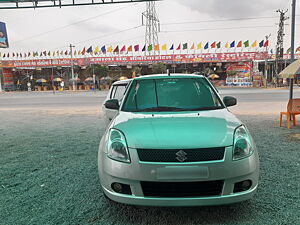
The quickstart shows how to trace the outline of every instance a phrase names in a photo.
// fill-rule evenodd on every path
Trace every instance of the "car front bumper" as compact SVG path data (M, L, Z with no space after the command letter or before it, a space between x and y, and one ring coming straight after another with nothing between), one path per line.
M232 161L232 146L226 147L224 159L219 161L188 163L151 163L140 162L137 153L136 149L129 149L131 159L131 163L123 163L109 159L101 148L101 143L100 145L98 159L99 173L102 187L105 194L111 199L117 202L134 205L155 206L192 206L219 205L240 202L251 198L255 193L258 185L259 167L258 155L256 149L250 157L236 161ZM145 196L141 183L141 181L164 182L181 182L216 181L219 179L224 181L221 194L215 196L189 197L157 197ZM132 194L121 194L116 192L111 188L114 182L129 185L131 190ZM252 184L249 190L234 193L234 184L245 180L251 180Z

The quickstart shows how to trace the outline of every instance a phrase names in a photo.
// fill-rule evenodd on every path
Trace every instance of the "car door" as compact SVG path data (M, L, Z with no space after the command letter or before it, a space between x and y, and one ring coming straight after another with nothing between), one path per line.
M117 99L119 100L119 104L120 106L125 92L126 91L126 87L128 83L122 83L120 84L116 84L112 86L107 98L105 101L109 100L110 99ZM114 118L118 111L118 110L107 109L103 103L103 108L105 120L107 125L108 125L113 118Z

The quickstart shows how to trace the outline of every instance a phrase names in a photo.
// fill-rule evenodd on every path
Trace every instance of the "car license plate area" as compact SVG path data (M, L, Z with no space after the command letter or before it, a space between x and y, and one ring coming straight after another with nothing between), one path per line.
M167 167L158 168L156 171L156 178L159 180L167 180L186 179L199 179L208 178L209 176L209 172L208 167L200 166L165 166Z

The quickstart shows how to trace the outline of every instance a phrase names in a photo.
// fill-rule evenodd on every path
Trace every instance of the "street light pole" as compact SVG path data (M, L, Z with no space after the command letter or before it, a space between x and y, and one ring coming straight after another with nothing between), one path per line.
M292 18L291 33L291 63L293 62L295 58L294 53L295 45L294 47L295 41L295 21L296 5L296 0L292 0ZM291 77L290 82L290 86L289 99L293 99L293 83L294 81Z
M266 46L267 59L266 57L265 62L265 87L267 87L268 72L267 66L268 62L268 57L269 55L268 50L268 46ZM267 43L269 39L270 38L271 34L265 36Z
M74 71L73 56L73 49L75 46L74 47L71 43L69 47L70 47L71 62L71 69L72 83L72 88L74 92L76 87L75 86Z

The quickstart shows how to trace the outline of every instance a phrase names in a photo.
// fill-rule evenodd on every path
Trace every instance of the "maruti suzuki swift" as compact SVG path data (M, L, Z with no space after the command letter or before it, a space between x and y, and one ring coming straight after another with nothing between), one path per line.
M122 83L122 94L115 98L112 89L103 106L105 110L115 110L115 114L112 118L100 142L98 154L98 166L101 185L105 196L114 201L127 204L151 206L190 206L219 205L240 202L251 198L257 190L259 173L259 157L255 144L246 126L231 113L227 107L236 105L236 98L227 96L221 99L216 89L205 76L197 75L172 74L168 75L152 75L135 78Z

